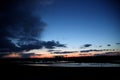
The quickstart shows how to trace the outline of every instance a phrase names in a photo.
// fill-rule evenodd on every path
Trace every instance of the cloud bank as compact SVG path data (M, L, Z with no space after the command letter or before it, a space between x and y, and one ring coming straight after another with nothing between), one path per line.
M44 31L46 24L42 19L40 15L39 16L34 12L40 12L43 5L48 5L50 4L52 0L0 0L0 51L18 51L34 49L42 48L44 46L46 48L50 48L61 47L65 47L65 45L58 43L60 42L50 41L41 41L40 39L43 31Z

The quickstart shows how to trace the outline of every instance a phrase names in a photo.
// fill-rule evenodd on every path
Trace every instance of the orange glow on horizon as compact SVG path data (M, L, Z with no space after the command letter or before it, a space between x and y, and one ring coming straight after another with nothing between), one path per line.
M87 53L83 54L80 54L78 51L77 53L73 53L61 54L49 54L51 53L47 54L37 55L33 55L29 57L32 58L55 58L57 56L63 56L64 58L77 57L92 56L94 56L90 53L86 54Z
M30 52L21 54L19 53L14 53L16 52L8 54L3 56L3 58L21 58L27 55L27 56L29 56L24 58L51 58L60 57L58 56L66 58L75 57L82 57L95 56L97 54L105 54L105 53L110 51L103 51L98 52L94 51L90 52L81 52L67 53L58 53L60 54L56 53L58 54L54 53L51 53L47 51L37 51L37 53L35 52ZM30 53L34 53L35 54L30 54ZM115 51L111 51L110 52L114 52Z
M22 58L22 56L18 53L13 53L3 56L3 58Z

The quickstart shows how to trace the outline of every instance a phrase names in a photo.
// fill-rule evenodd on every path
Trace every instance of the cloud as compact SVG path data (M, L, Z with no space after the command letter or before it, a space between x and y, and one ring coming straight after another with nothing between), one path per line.
M120 43L116 43L116 45L120 45Z
M44 30L47 24L43 21L40 15L35 15L38 14L38 13L35 12L40 12L42 7L44 3L45 4L49 4L52 3L52 0L0 0L0 50L1 52L8 51L17 51L34 49L42 48L44 46L51 49L51 48L60 47L65 47L65 45L58 42L50 41L45 42L40 40L42 33Z
M12 51L15 50L13 51L17 50L17 46L16 48L15 44L12 43L11 40L6 39L2 38L0 40L0 51L4 52L8 51Z
M81 47L79 48L86 48L92 46L92 44L85 44Z
M107 44L107 46L111 46L111 44Z
M104 50L91 49L92 50L83 50L79 52L93 52L91 51L99 52Z
M49 49L48 52L52 52L56 50Z
M45 42L44 40L43 45L44 47L50 49L54 49L56 47L66 47L66 45L64 44L59 43L59 41L57 41L51 40L53 41L49 41Z
M65 51L61 52L57 51L59 52L53 52L56 54L63 54L72 53L79 52L77 51Z
M41 41L33 39L28 39L27 42L24 42L24 40L20 41L19 40L18 46L22 47L19 49L23 50L27 50L36 49L40 49L44 47L48 49L53 49L57 47L66 47L66 45L64 44L62 44L58 41L53 41L55 40L49 41Z
M48 52L59 52L63 50L57 50L49 49Z
M58 41L53 41L55 40L49 41L41 41L34 39L28 39L26 43L25 41L27 40L24 41L24 40L19 41L18 46L22 47L19 49L23 50L27 50L36 49L40 49L44 47L45 48L49 49L53 49L57 47L61 47L65 48L66 46L66 45L61 43Z
M37 36L41 36L42 32L43 31L46 24L44 21L42 21L41 17L37 16L35 16L34 11L37 10L38 10L38 1L39 2L41 2L41 0L0 0L0 39L1 37L0 44L3 44L1 45L0 45L0 49L6 50L10 51L8 50L13 50L15 49L16 50L20 48L16 46L15 42L16 40L18 44L19 42L19 40L24 39L25 42L29 41L25 39L35 39L39 37ZM40 4L39 6L40 7L42 6ZM39 8L39 10L41 9Z
M102 47L102 45L98 46L101 47Z

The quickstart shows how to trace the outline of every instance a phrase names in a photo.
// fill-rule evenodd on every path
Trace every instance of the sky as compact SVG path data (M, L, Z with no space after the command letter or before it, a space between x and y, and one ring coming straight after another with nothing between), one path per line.
M84 49L109 49L107 48L114 49L119 49L120 45L120 5L119 0L15 0L17 1L11 0L0 0L0 48L0 52L16 52L27 51L35 49L52 49L72 51L78 51Z
M43 47L49 49L53 49L57 47L64 47L66 46L58 41L53 40L51 41L43 41L41 40L42 36L42 32L44 32L45 28L47 24L47 23L42 20L42 15L43 7L50 5L52 2L52 0L0 0L0 52L15 52L28 51L34 49L42 49Z
M67 44L69 50L80 50L80 46L84 45L85 44L92 44L91 48L99 48L98 46L102 45L103 47L101 48L120 48L116 46L115 43L120 42L120 23L119 25L120 19L119 21L120 15L119 16L120 10L119 12L120 8L118 1L117 3L117 0L54 0L52 4L45 8L45 13L42 17L45 22L47 23L47 27L43 33L42 41L43 40L54 40L59 41L65 44ZM108 47L107 44L111 44L112 45Z

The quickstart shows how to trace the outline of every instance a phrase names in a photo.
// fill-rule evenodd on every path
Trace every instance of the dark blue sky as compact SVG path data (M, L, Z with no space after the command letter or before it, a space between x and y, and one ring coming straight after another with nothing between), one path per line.
M63 43L67 44L68 48L73 50L76 49L80 49L80 45L81 46L85 44L92 44L91 48L98 48L99 44L103 46L103 48L107 48L106 46L107 44L111 44L114 46L110 46L108 47L115 48L115 43L120 42L120 20L119 22L120 14L119 16L120 10L119 12L120 8L118 1L119 0L53 0L53 1L51 4L51 5L44 7L45 11L45 14L42 15L43 20L48 24L43 34L43 38L42 39L47 41L50 40L54 40L59 41L62 43Z

